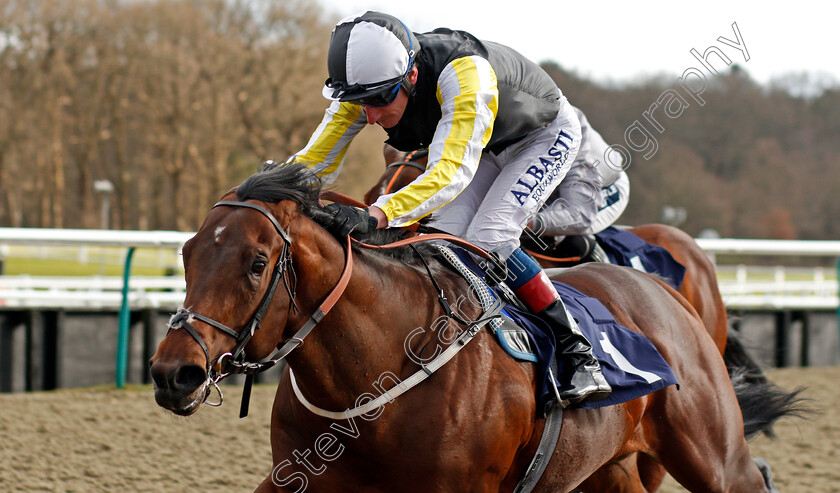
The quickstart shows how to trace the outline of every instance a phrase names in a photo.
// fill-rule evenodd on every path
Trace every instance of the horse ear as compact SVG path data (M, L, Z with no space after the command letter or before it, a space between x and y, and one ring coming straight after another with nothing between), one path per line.
M397 162L402 160L402 153L392 146L388 144L384 144L383 154L385 159L385 163L386 167L390 164Z

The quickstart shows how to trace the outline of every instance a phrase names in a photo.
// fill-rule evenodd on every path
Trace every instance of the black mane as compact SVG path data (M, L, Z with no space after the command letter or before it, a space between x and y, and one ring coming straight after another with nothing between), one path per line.
M236 188L236 195L238 200L243 201L251 199L266 202L278 202L282 200L293 200L307 216L310 210L319 208L319 196L323 186L321 180L308 168L301 164L292 163L288 164L274 164L249 177Z
M236 189L237 200L244 201L250 199L273 203L283 200L292 200L298 205L302 213L312 218L312 210L320 210L319 197L323 187L322 181L307 167L299 163L279 164L273 163L245 180ZM408 231L395 228L391 229L378 230L365 239L366 243L380 245L392 243L408 236ZM417 253L409 246L377 251L400 262L412 262L418 260ZM438 251L426 242L415 245L425 258L438 257Z

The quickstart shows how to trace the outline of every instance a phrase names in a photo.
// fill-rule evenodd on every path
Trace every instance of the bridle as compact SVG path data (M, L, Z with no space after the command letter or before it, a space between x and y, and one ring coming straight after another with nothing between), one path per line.
M428 149L421 149L407 153L402 161L398 161L387 165L385 169L396 167L398 168L392 177L384 190L383 194L387 194L391 192L392 187L403 170L405 166L412 167L419 170L422 175L426 170L426 166L416 162L416 159L420 159L428 155Z
M247 373L250 364L245 361L245 347L259 328L282 277L287 292L294 306L294 283L289 279L294 277L291 261L291 239L288 233L268 210L258 205L246 202L234 201L219 201L212 208L223 206L248 208L258 211L270 221L283 241L283 247L275 265L270 283L260 303L250 319L241 330L237 331L207 316L182 308L169 320L169 330L183 328L199 345L204 352L206 361L207 383L219 390L220 399L219 403L207 402L208 405L221 406L222 396L217 383L232 373ZM191 324L192 319L201 321L230 336L236 341L236 345L232 350L221 355L215 361L211 360L207 345Z
M258 205L246 202L234 201L220 201L213 206L243 207L258 211L270 221L283 241L282 250L275 265L269 287L251 318L241 330L237 331L207 316L182 308L169 320L169 330L183 328L199 344L205 355L207 380L205 381L207 392L204 399L207 404L213 406L220 406L224 400L218 383L231 374L247 374L240 416L246 415L253 375L269 369L284 359L295 349L303 343L304 339L329 311L344 292L352 272L352 253L348 240L345 266L337 285L326 299L295 334L269 359L257 362L248 362L245 358L245 347L260 327L263 318L271 303L282 277L287 292L291 301L289 309L298 311L295 301L294 281L296 277L292 265L291 246L292 242L289 234L279 223L272 213ZM234 338L236 345L231 351L224 353L214 360L211 359L207 345L191 324L192 319L201 321ZM207 402L211 386L216 388L219 395L219 402Z
M183 329L199 344L205 354L207 379L204 384L207 390L203 402L213 406L220 406L223 401L223 395L218 385L221 380L232 374L245 374L246 378L239 417L246 416L254 374L270 369L285 358L295 349L303 344L305 338L334 306L345 290L352 274L353 259L350 235L346 237L345 264L341 275L335 287L297 332L267 360L249 362L245 360L245 347L259 328L282 278L290 299L289 310L298 310L295 301L294 273L291 256L291 237L267 209L252 203L236 201L219 201L213 208L221 206L250 208L259 212L269 220L283 240L283 248L274 268L270 284L260 303L248 323L241 330L236 331L213 319L182 307L169 321L169 330ZM235 339L236 345L232 351L224 353L215 360L211 360L208 347L190 322L195 319L203 322ZM444 234L429 234L422 237L415 237L387 245L376 245L358 244L371 249L385 249L427 240L444 239L466 247L489 260L498 269L504 270L504 264L495 256L459 238ZM447 316L463 324L473 327L498 315L493 313L474 321L467 321L455 316L450 310L442 289L437 284L427 263L422 257L423 263L435 286L439 301ZM219 402L207 402L212 385L219 394ZM499 279L507 277L504 272Z

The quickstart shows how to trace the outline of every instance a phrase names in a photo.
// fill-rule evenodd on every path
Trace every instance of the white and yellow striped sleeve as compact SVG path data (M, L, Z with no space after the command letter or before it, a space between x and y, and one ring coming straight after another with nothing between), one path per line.
M338 176L351 141L368 122L362 110L362 106L348 103L342 103L335 101L327 109L323 119L304 148L288 159L299 162L314 170L319 177L327 184L333 183Z
M427 170L410 184L395 193L380 197L374 205L382 209L388 219L388 226L395 227L410 225L453 200L464 190L474 177L484 148L490 140L498 106L498 93L496 75L488 61L480 56L469 56L454 60L445 67L438 79L437 98L441 106L442 119L438 122L430 147Z

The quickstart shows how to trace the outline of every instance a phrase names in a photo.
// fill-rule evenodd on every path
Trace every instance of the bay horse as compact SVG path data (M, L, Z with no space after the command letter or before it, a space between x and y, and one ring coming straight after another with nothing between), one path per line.
M723 357L729 371L743 373L755 382L766 385L771 384L760 367L749 355L737 337L730 337L726 308L718 287L715 267L709 258L692 237L676 227L662 224L647 224L626 229L650 244L664 248L678 262L685 267L685 275L678 291L696 311L708 333ZM395 192L409 184L426 171L428 153L425 149L404 153L385 143L383 150L386 170L364 195L364 203L370 206L379 196ZM661 467L642 456L638 467L647 491L655 491L664 478L664 472ZM534 252L530 252L541 266L546 269L564 267L567 262ZM616 481L621 482L631 468L630 460L626 460L615 473ZM598 481L602 491L618 491L617 486L605 487L608 482ZM772 436L772 429L766 432Z
M240 369L267 356L278 346L297 348L285 354L287 364L277 388L271 420L272 470L256 491L477 492L512 491L534 455L544 422L536 408L534 364L514 361L487 330L475 331L473 340L427 380L394 399L383 401L402 381L423 371L407 353L422 349L446 351L443 334L458 325L438 326L444 312L438 296L454 300L469 289L465 280L441 262L432 247L401 248L390 254L356 248L337 240L317 223L320 186L309 170L296 164L258 172L222 198L183 250L187 287L184 307L170 320L170 329L149 363L158 404L176 414L189 416L198 410L212 387L241 355ZM566 270L554 277L601 301L621 325L648 337L672 368L680 383L625 403L592 410L566 409L557 447L535 492L569 492L598 470L639 452L659 462L681 484L693 492L774 492L767 467L762 469L752 459L746 442L744 417L721 357L694 310L667 285L650 275L606 264L587 264ZM786 414L775 399L763 399L763 409L751 408L748 412L778 416ZM378 393L380 405L353 417L340 411L371 403ZM465 302L458 307L462 317L476 320L482 308ZM337 410L331 419L312 413L311 407ZM645 491L638 480L622 491ZM430 275L436 279L440 294L432 286Z

